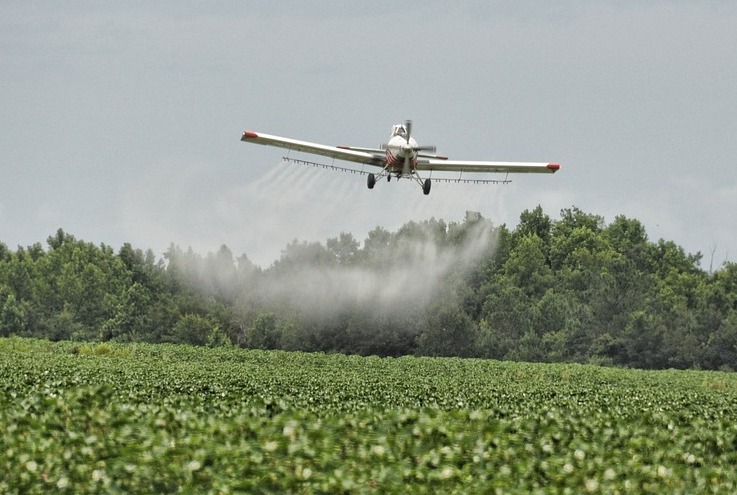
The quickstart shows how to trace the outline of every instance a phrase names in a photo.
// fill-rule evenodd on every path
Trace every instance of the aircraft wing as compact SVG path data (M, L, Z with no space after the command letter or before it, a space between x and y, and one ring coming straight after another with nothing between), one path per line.
M367 148L357 148L329 146L315 143L250 131L245 131L242 137L241 141L277 147L324 156L347 161L359 163L379 166L383 167L385 163L385 158L381 151Z
M482 161L461 161L438 159L424 159L420 158L415 169L429 171L473 172L510 173L554 173L559 170L560 165L556 163L536 162L504 162Z

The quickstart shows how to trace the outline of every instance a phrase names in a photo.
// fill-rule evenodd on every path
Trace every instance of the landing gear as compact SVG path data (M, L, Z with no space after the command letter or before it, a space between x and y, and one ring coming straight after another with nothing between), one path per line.
M428 178L423 180L418 174L414 172L410 174L405 175L398 171L394 172L385 167L379 174L369 173L367 175L367 185L369 189L374 189L378 180L382 179L385 175L388 182L392 182L392 174L398 180L402 178L408 178L414 180L422 189L424 195L429 195L431 188L431 179Z

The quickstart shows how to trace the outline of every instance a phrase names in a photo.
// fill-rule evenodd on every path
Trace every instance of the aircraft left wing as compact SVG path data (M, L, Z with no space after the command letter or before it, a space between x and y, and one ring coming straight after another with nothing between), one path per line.
M438 159L426 159L420 158L417 163L416 170L433 171L472 172L520 173L554 173L559 170L560 166L558 163L534 162L504 162L482 161L462 161Z
M365 149L356 149L348 147L341 147L331 146L261 133L250 131L245 131L242 137L241 141L277 147L325 156L346 161L379 166L384 166L384 157L381 153L381 150Z

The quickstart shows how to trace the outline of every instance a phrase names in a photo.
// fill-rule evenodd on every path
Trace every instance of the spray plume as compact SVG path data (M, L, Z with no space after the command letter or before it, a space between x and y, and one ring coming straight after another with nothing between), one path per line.
M491 223L477 217L474 221L446 226L444 222L433 220L419 224L412 221L393 235L380 228L371 232L362 249L357 249L357 244L349 234L342 234L340 238L328 240L328 249L317 243L293 243L284 251L280 260L262 274L257 284L258 297L266 303L289 306L310 319L318 320L334 316L350 308L371 312L392 313L408 308L421 309L432 302L451 277L460 278L495 247L496 231Z

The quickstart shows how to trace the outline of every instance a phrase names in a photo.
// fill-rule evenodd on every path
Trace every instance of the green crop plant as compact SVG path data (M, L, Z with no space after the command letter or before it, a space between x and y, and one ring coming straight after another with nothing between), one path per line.
M106 352L82 351L75 343L0 338L0 493L644 493L734 493L737 489L737 374L689 371L642 371L578 365L517 363L455 358L384 358L188 346L108 343Z

